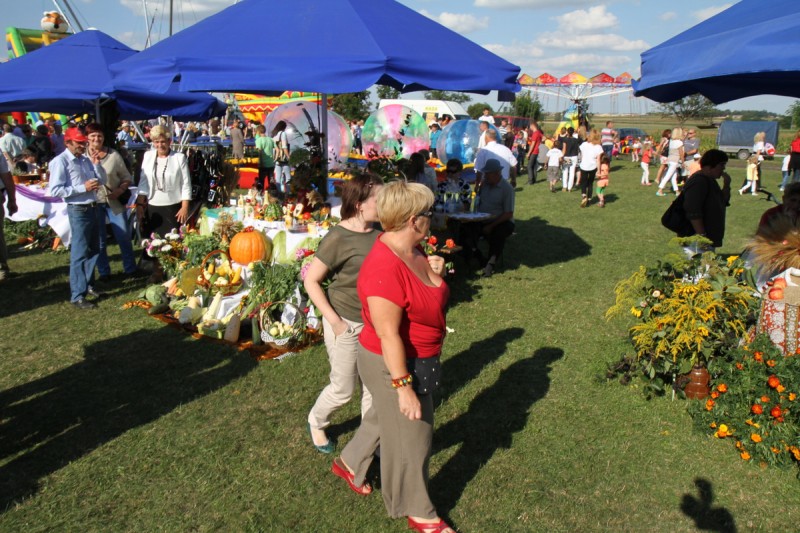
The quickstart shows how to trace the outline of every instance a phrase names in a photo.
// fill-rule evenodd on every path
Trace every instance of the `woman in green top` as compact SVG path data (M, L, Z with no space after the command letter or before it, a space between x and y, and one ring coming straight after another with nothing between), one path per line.
M255 186L259 191L263 191L265 187L265 183L270 183L266 179L272 180L274 176L275 164L273 153L275 146L275 141L270 137L266 135L266 130L263 125L259 125L256 129L256 136L255 145L258 151L259 156L258 177Z
M379 177L363 173L345 182L342 192L341 222L330 231L322 240L307 272L304 282L307 293L323 316L324 339L331 367L330 382L323 390L308 416L308 429L313 443L317 450L323 453L332 453L335 444L327 437L325 430L330 424L332 413L350 400L359 381L356 363L359 333L363 327L360 302L357 294L356 283L363 260L371 249L379 233L373 226L378 220L376 204L376 196L383 183ZM371 405L371 394L362 386L362 418ZM326 294L321 285L326 278L332 279Z

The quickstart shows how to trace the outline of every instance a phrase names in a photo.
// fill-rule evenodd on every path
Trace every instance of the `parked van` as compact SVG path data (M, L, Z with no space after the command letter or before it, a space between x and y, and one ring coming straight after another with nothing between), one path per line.
M754 143L754 136L760 132L765 132L765 142L773 146L777 146L779 133L779 123L776 121L725 121L720 124L718 131L717 140L718 148L726 153L735 155L738 159L743 160L751 156Z
M454 120L469 119L469 116L462 106L458 103L450 101L434 100L391 99L382 99L379 103L379 108L394 104L399 104L410 108L422 115L427 124L436 120L443 115L450 115Z

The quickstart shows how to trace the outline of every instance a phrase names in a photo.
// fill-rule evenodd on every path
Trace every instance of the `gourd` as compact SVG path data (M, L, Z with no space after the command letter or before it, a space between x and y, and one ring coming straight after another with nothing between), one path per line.
M242 265L247 265L253 262L270 260L272 252L272 242L261 232L256 230L252 227L247 227L243 231L236 234L231 241L229 249L229 254L233 261Z
M238 341L240 335L241 321L240 317L238 313L233 313L233 315L230 319L225 330L223 339L229 342L234 343Z

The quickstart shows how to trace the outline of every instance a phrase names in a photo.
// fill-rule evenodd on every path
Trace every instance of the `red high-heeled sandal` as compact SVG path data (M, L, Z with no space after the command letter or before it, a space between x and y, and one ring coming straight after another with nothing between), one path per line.
M334 459L331 470L335 475L345 480L350 488L352 490L358 494L364 496L371 494L372 488L366 481L364 484L359 486L354 483L354 474L351 474L338 457Z
M419 533L441 533L448 529L455 530L450 526L444 520L440 519L439 522L431 523L421 523L414 520L410 517L408 517L408 523L409 529L413 529Z

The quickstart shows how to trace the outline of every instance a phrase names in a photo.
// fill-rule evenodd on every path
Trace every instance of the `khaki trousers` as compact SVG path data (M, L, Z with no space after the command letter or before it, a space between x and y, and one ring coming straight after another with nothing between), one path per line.
M335 336L331 324L323 317L323 333L331 370L329 375L330 383L323 389L311 410L308 416L308 422L313 429L324 429L329 426L332 414L351 399L356 388L359 384L359 377L357 368L358 338L360 332L363 327L363 323L347 320L348 328L342 335ZM362 386L361 407L362 418L369 409L372 403L372 397L368 390Z
M428 470L433 434L433 402L430 394L419 396L422 409L422 420L411 421L400 412L397 391L391 387L391 377L381 355L372 353L359 345L358 356L358 369L365 386L372 392L373 406L365 415L354 437L343 450L341 455L344 461L355 473L355 483L359 485L363 483L368 469L373 459L376 447L380 444L381 491L388 514L393 518L412 516L420 518L435 518L437 513L428 495Z

